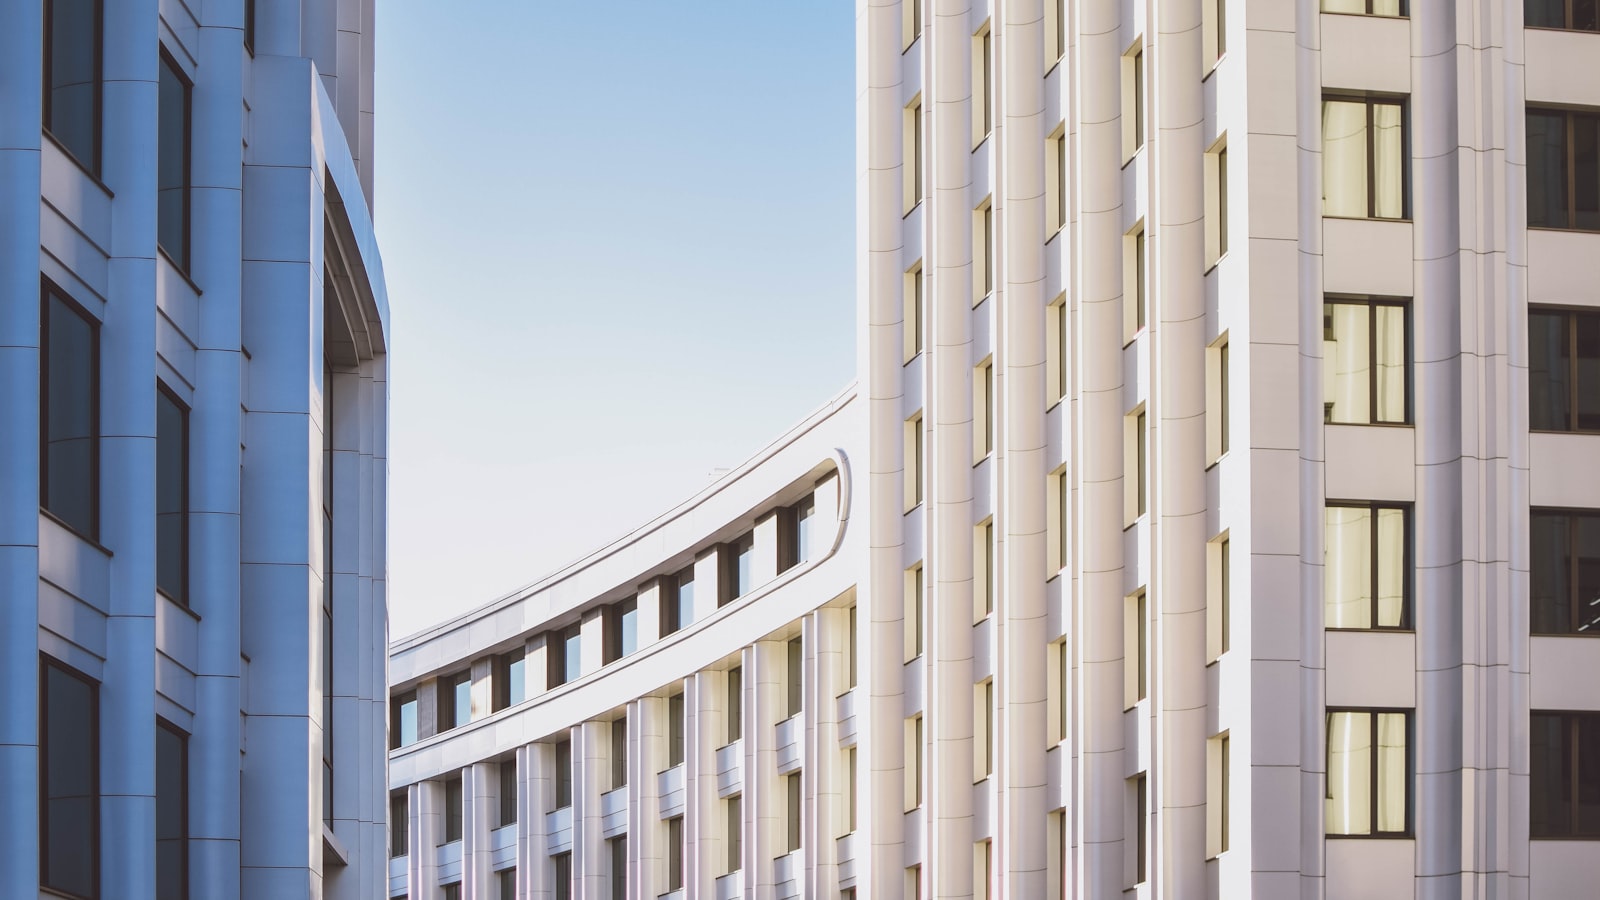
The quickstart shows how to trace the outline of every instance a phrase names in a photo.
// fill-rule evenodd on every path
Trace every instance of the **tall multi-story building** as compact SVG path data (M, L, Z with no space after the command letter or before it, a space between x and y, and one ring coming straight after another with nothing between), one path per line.
M104 900L379 898L384 894L386 655L385 559L388 308L372 222L372 2L264 0L196 4L89 0L20 0L0 6L0 664L5 682L0 718L0 896Z
M415 898L608 897L1576 897L1592 895L1600 813L1600 278L1600 19L1576 0L1156 0L1134 3L908 1L858 4L859 385L830 411L685 506L566 571L393 647L393 818L411 830L392 845L391 894ZM793 556L797 500L834 546ZM835 477L816 482L830 446L843 448Z

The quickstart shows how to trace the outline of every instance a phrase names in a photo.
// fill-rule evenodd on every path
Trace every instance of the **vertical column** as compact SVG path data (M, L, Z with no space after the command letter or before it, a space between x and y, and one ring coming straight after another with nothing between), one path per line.
M720 545L694 560L694 620L699 621L713 614L717 609L721 593L722 569L722 556L729 550ZM685 627L690 623L682 622L680 627Z
M602 837L601 795L604 790L604 775L608 762L606 756L609 722L586 721L573 728L574 789L573 794L573 869L577 879L575 894L579 897L603 897L607 888L605 846Z
M440 808L442 801L442 789L435 781L423 781L408 787L408 806L410 814L407 872L408 897L414 900L436 900L438 893L438 845L443 832L443 823Z
M804 823L807 890L820 897L838 893L838 838L846 833L843 792L854 788L846 783L838 732L838 696L845 691L845 654L848 650L846 608L826 607L807 617L804 708L806 726L803 767L808 805Z
M547 743L534 743L518 748L518 769L522 784L519 800L518 878L520 895L528 900L540 900L551 896L551 867L548 849L547 812L552 808L554 789L551 774L553 751Z
M787 663L786 643L781 641L761 641L754 645L747 657L744 678L748 691L753 691L752 715L746 722L745 738L746 754L744 780L746 815L754 825L753 839L746 854L752 870L745 878L751 896L762 897L771 895L775 887L775 858L784 854L786 839L784 814L785 794L776 770L776 725L785 717L786 697L783 681Z
M498 885L492 880L492 846L490 834L496 809L497 797L494 789L497 775L495 763L478 762L467 767L462 771L464 807L462 812L463 834L461 852L463 897L493 897Z
M656 578L641 586L636 595L636 632L637 648L641 650L660 639L660 606L663 588L662 579Z
M526 645L525 669L527 680L527 697L536 697L549 689L549 636L543 632L532 636ZM422 710L421 689L419 685L419 728Z
M580 675L587 675L599 670L603 664L605 617L602 609L592 609L583 614L580 623Z
M652 900L665 890L667 866L665 856L665 829L660 816L659 772L666 768L667 757L665 718L667 702L657 697L644 697L631 703L629 722L630 768L629 843L628 847L630 860L629 900Z
M686 844L693 847L685 866L685 885L690 896L715 897L715 882L725 858L717 783L716 751L726 730L725 718L720 706L726 683L726 673L718 671L705 671L689 677L685 701L687 718L685 758L686 824L693 831L686 834Z
M756 522L754 530L753 559L751 585L758 587L772 580L777 574L780 554L779 543L784 538L780 512L775 510Z
M0 852L10 863L0 869L0 896L23 896L37 893L39 881L38 739L39 433L39 289L39 218L42 73L42 4L25 0L11 0L0 6L0 16L8 25L0 31L0 597L0 675L8 687L6 703L0 707Z

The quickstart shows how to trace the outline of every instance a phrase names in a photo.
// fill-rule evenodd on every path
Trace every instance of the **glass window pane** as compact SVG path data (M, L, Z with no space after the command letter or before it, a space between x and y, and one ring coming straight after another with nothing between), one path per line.
M1573 114L1569 120L1573 131L1574 156L1573 161L1573 182L1575 227L1582 229L1600 229L1600 145L1597 141L1596 127L1600 120L1593 116Z
M1570 344L1567 331L1569 318L1565 313L1534 311L1529 313L1529 340L1530 428L1534 430L1567 430L1571 401L1571 373Z
M1372 107L1373 141L1373 216L1381 218L1402 218L1405 214L1404 177L1405 165L1404 115L1402 106L1397 103L1373 103Z
M1600 4L1593 0L1572 0L1572 20L1571 25L1572 29L1592 31L1600 30Z
M1577 606L1576 631L1582 634L1600 634L1600 516L1586 515L1574 517L1576 537L1576 594L1574 600Z
M156 394L157 439L156 444L156 500L157 586L171 597L185 604L186 537L185 533L186 503L185 489L187 462L185 413L181 406L161 389Z
M1565 13L1564 6L1565 0L1525 0L1525 26L1530 27L1561 28L1565 27Z
M515 705L522 702L526 699L526 652L520 650L512 653L506 669L507 681L507 690L506 694L508 705Z
M45 393L44 427L46 476L42 506L78 531L90 537L96 537L95 464L96 423L94 418L97 392L94 327L63 300L51 294L46 314L48 331L43 389Z
M170 60L163 54L159 71L159 122L157 174L158 178L158 209L157 234L158 244L181 268L188 269L187 245L188 231L188 173L189 87Z
M1374 308L1375 327L1373 351L1376 407L1373 411L1373 422L1402 423L1406 421L1406 311L1404 307L1392 305L1379 305Z
M460 726L467 724L471 721L471 680L470 675L463 674L453 687L454 697L454 726Z
M45 127L82 164L98 174L98 155L99 127L98 110L99 84L97 55L100 42L101 14L98 0L47 0L45 7L46 28L49 35L49 69L46 73Z
M166 727L157 725L156 734L156 896L164 898L187 897L187 828L186 824L187 784L186 740L182 735Z
M1565 116L1559 112L1529 111L1526 118L1527 163L1527 194L1528 226L1569 228L1567 201Z
M1406 575L1405 566L1406 534L1404 509L1378 509L1377 533L1378 617L1377 627L1400 627L1404 624Z
M1327 628L1371 628L1371 511L1365 508L1327 507L1325 513L1325 624Z
M1600 715L1590 713L1574 717L1573 726L1577 731L1576 741L1577 745L1574 776L1576 780L1576 816L1575 829L1577 834L1589 837L1600 836Z
M1365 712L1333 712L1328 714L1327 741L1326 834L1363 835L1371 833L1371 715Z
M684 628L693 622L695 617L694 602L694 582L692 576L692 568L679 576L677 590L678 628Z
M1376 15L1398 16L1403 15L1402 8L1402 0L1371 0L1372 9L1372 13Z
M402 746L414 743L418 740L418 704L414 696L401 706L400 730L401 734L400 740Z
M1369 327L1369 308L1366 304L1350 303L1326 303L1324 311L1324 409L1326 422L1366 424L1370 422L1369 362L1371 358Z
M1577 430L1600 430L1600 314L1573 314L1571 327L1575 330L1577 381L1575 386Z
M1377 717L1378 738L1377 759L1377 830L1381 832L1404 832L1406 828L1407 764L1407 716L1402 713L1379 713Z
M46 664L43 673L43 730L41 752L42 785L40 798L44 822L41 883L47 887L86 897L96 896L96 873L99 850L98 809L98 735L94 686L53 664Z
M1322 11L1332 13L1363 14L1366 10L1366 0L1323 0Z
M581 630L579 626L572 626L566 633L564 640L564 655L565 665L564 674L565 682L576 681L581 675Z
M1363 217L1367 216L1367 154L1366 105L1362 102L1328 100L1323 102L1323 213L1328 216Z
M1531 634L1563 634L1569 632L1572 623L1568 520L1566 515L1534 512L1530 518L1530 594Z
M1530 834L1535 837L1565 834L1570 826L1572 811L1567 749L1561 715L1536 713L1530 715L1530 781L1529 792L1530 814Z

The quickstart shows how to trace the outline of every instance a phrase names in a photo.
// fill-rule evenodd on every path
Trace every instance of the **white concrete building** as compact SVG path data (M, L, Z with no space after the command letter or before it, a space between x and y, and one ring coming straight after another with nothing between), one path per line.
M675 511L548 580L392 647L395 840L390 893L420 900L527 897L1496 897L1549 899L1593 896L1600 818L1600 269L1600 20L1579 0L1157 0L1132 2L858 2L860 386L736 473ZM808 493L830 552L790 553L795 503ZM686 572L697 589L681 631L667 625Z
M10 0L0 6L0 665L6 673L0 739L0 896L97 900L382 898L385 835L387 299L371 221L373 4L368 0L246 0L188 5L172 0Z

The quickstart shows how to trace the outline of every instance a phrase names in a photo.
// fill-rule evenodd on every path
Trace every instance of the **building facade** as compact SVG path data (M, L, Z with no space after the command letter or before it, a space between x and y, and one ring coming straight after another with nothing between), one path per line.
M391 895L416 898L603 897L1585 897L1600 842L1600 473L1600 152L1600 20L1572 0L1156 0L1140 3L931 0L858 4L859 387L777 446L795 448L836 427L817 447L770 452L659 521L548 580L392 647L392 819L408 830L391 848ZM796 508L812 508L836 549L794 555ZM823 447L842 448L832 486Z
M7 0L0 8L0 609L0 658L7 684L0 717L0 897L171 898L377 898L385 896L385 559L388 307L372 222L372 2L264 0L211 3Z

